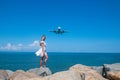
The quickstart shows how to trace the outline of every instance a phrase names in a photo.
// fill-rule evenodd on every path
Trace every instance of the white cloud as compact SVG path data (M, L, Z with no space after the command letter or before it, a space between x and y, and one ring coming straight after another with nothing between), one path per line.
M36 40L34 41L32 42L34 43L23 45L22 43L16 44L7 43L5 46L0 46L0 50L3 51L27 51L25 50L33 51L39 49L39 42L40 41Z
M1 45L0 50L21 50L22 48L22 44L14 45L10 44L12 43L7 43L7 45L6 46L2 46Z
M31 47L39 47L39 42L40 41L36 40L31 44L28 45Z
M9 50L13 48L13 46L11 45L11 43L7 43L6 47L5 48ZM15 47L15 46L14 47Z
M24 45L22 44L18 44L19 47L22 47Z

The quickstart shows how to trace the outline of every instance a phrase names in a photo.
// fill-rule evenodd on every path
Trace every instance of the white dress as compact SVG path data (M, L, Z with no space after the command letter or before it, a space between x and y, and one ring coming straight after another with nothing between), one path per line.
M43 52L41 47L35 54L37 55L35 56L39 56L43 57ZM46 43L43 41L41 41L40 44L43 43L44 45L45 56L46 54L47 56L46 47Z

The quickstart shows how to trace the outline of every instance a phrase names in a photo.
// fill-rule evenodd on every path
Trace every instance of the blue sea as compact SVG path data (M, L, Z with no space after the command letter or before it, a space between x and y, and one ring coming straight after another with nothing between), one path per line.
M61 71L69 69L69 67L70 67L76 64L81 64L89 66L103 66L101 65L105 64L120 63L120 53L79 53L67 52L63 53L65 52L48 52L49 59L47 63L47 67L49 67L53 73L59 71ZM30 69L33 68L39 68L39 65L40 57L37 57L34 52L0 52L0 69L7 69L15 71L16 70L20 69L25 70L25 71Z

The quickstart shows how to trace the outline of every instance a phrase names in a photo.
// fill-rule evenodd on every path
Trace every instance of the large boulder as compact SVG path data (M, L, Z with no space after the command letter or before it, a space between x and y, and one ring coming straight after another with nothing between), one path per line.
M120 63L117 63L113 64L104 64L103 66L107 69L109 70L107 71L120 71Z
M38 75L39 76L47 76L52 74L51 70L49 68L45 67L46 68L36 68L28 70L27 72L33 73Z
M80 76L81 74L82 80L108 80L104 78L95 70L91 69L92 68L84 65L78 64L76 65L75 65L71 67L70 66L70 70L71 70L75 71L79 73Z
M81 77L78 72L69 70L67 71L63 71L55 73L52 75L41 78L43 79L39 78L32 78L28 80L82 80Z
M104 64L103 67L103 72L106 78L107 78L111 80L120 80L120 63L116 63L114 64Z
M97 66L99 67L95 66L92 66L91 69L95 70L100 74L102 75L103 73L103 66Z
M111 80L120 80L120 71L114 71L106 73L108 74L108 79Z
M13 74L10 78L9 80L27 80L34 77L39 77L39 76L33 73L25 72L22 70L17 70L17 71L13 73Z
M4 70L0 70L0 80L8 80L8 73Z
M14 72L10 70L6 70L6 71L8 74L9 79L13 74Z

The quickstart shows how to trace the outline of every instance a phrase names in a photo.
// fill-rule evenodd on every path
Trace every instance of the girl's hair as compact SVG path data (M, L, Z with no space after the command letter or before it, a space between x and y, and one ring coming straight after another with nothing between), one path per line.
M47 38L45 37L47 36L43 35L42 34L41 41L44 36L44 40Z

